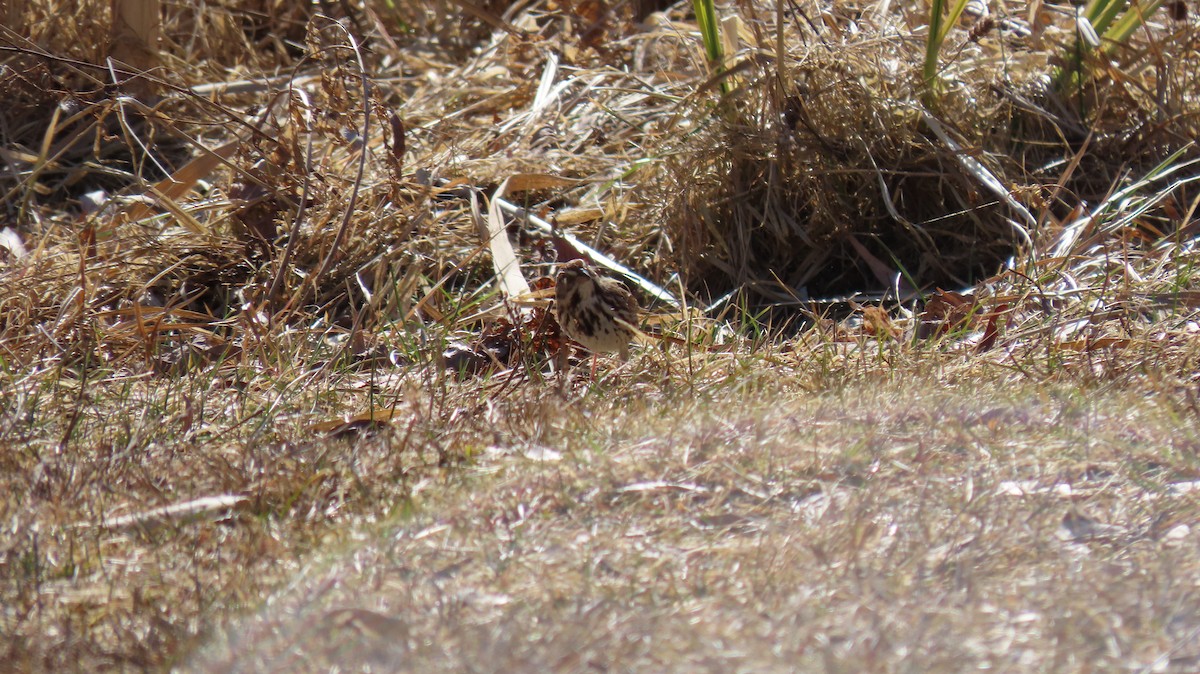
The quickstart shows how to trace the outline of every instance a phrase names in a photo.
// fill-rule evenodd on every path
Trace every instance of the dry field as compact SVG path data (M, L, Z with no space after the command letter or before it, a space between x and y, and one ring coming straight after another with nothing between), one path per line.
M114 32L113 13L157 3L33 0L0 8L0 640L3 668L16 671L941 672L1194 672L1200 669L1200 170L1200 23L1186 2L1136 3L1113 14L1055 3L980 2L940 30L925 1L745 2L716 6L587 0L294 3L272 0L166 5ZM583 254L626 280L647 311L630 359L602 356L595 381L581 351L565 375L553 365L565 342L550 306L552 265Z

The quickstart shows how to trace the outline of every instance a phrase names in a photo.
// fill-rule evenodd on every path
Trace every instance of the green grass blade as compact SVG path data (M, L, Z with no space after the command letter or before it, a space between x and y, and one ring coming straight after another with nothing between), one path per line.
M1112 0L1102 4L1098 16L1094 18L1088 17L1092 24L1098 34L1104 35L1121 11L1125 9L1127 2L1124 0Z
M723 58L723 50L720 38L718 24L713 0L692 0L706 54L711 66L719 71Z
M1144 25L1163 4L1161 0L1153 0L1146 3L1136 3L1108 30L1104 32L1105 44L1106 49L1115 44L1123 44L1130 38L1135 30Z
M932 0L923 71L924 79L927 89L927 104L931 104L936 97L939 84L938 77L938 66L940 51L949 32L957 23L969 0L956 0L949 10L948 14L943 16L947 5L945 0Z

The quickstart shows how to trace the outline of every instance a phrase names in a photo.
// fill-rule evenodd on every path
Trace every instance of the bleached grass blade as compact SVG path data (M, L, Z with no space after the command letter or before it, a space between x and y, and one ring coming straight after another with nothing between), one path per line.
M235 511L246 506L251 499L245 495L228 494L224 495L204 497L161 507L138 513L102 520L99 527L111 531L123 531L135 529L145 531L151 531L170 524L180 525L202 520L213 520L226 518L230 512ZM89 522L72 525L72 528L90 527L95 525Z
M476 215L476 220L483 242L491 253L493 265L501 292L508 298L522 296L530 293L530 288L521 271L519 262L506 231L506 225L499 202L508 189L510 179L506 179L497 189L489 206L486 220ZM472 192L473 212L477 214L476 198Z
M637 285L650 295L677 310L681 306L678 300L669 292L616 261L584 243L572 235L562 231L558 233L593 262L619 274ZM496 196L492 204L511 217L526 220L541 231L552 234L555 230L551 224L526 210Z
M922 109L923 118L932 131L952 150L956 159L964 169L978 180L1021 217L1026 226L1013 223L1014 229L1028 250L1032 250L1033 244L1028 228L1036 228L1037 220L1021 203L1016 200L993 173L977 160L964 152L959 144L949 136L945 129L935 117L926 110Z
M1063 258L1076 250L1084 230L1089 224L1101 223L1103 232L1110 233L1133 221L1167 197L1177 187L1200 180L1200 176L1194 175L1179 179L1166 188L1148 197L1139 195L1151 182L1161 179L1198 164L1200 160L1192 160L1176 163L1192 149L1191 143L1171 155L1140 179L1115 192L1093 209L1065 226L1051 253L1053 257ZM1121 215L1111 220L1105 218L1113 214Z

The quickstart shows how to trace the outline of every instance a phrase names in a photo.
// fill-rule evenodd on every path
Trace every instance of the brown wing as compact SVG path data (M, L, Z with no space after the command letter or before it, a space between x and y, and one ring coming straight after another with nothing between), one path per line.
M613 314L632 324L636 324L640 310L640 306L635 297L624 285L617 281L602 277L599 281L603 292L604 304Z

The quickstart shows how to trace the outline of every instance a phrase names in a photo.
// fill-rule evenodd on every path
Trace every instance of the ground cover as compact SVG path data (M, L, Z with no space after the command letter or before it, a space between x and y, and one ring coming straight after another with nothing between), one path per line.
M742 3L713 9L579 3L296 6L269 2L166 7L146 78L108 64L111 8L47 0L12 9L0 32L0 88L8 102L0 140L0 489L0 638L6 662L19 671L185 670L588 671L1194 671L1200 661L1197 422L1196 82L1196 22L1185 3L1136 4L1106 27L1102 14L1049 3L995 3L948 23L943 44L928 50L929 8L922 3ZM630 360L602 356L595 382L580 357L566 376L552 364L563 341L548 297L554 261L589 255L636 291L647 313ZM145 58L123 32L124 59Z

